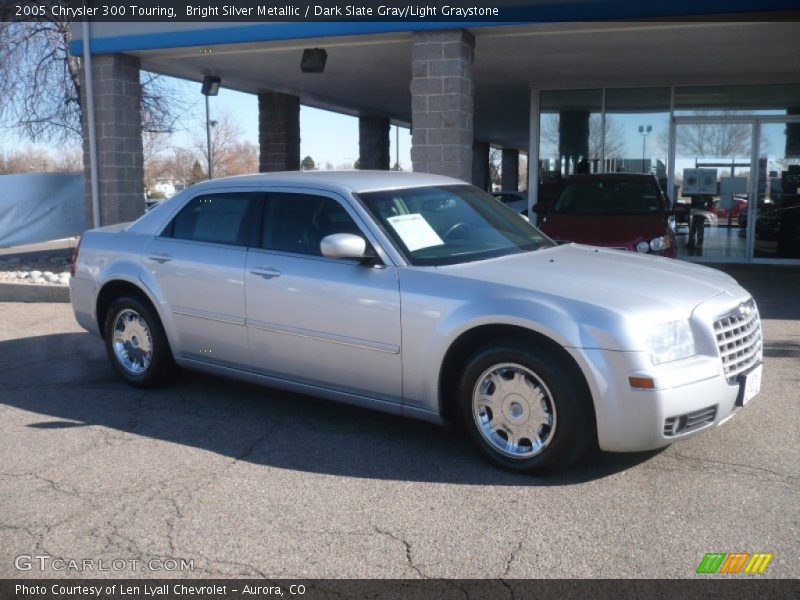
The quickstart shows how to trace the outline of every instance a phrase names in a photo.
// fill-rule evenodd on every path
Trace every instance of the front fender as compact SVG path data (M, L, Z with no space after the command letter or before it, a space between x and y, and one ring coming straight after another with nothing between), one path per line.
M595 306L541 294L534 296L495 288L492 293L480 293L481 288L453 281L446 297L410 293L409 286L403 287L403 387L404 402L409 406L439 414L439 384L442 366L447 352L460 336L473 329L487 325L513 326L542 335L565 348L596 348L617 349L618 343L607 332L618 331L621 326L618 315Z

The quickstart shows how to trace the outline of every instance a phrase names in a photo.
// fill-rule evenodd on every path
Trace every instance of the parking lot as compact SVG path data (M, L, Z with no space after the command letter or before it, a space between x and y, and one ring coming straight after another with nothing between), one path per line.
M592 454L573 470L547 479L512 475L486 465L456 431L299 396L186 372L170 388L146 392L122 385L111 369L100 341L77 327L68 304L0 303L0 577L86 576L87 572L17 571L16 556L38 554L68 560L193 559L192 572L156 573L133 569L93 575L165 576L356 577L692 577L705 552L773 552L765 577L795 577L799 566L800 421L798 414L800 374L800 272L760 269L732 273L756 294L764 320L766 362L762 395L737 416L719 429L660 451L633 455Z

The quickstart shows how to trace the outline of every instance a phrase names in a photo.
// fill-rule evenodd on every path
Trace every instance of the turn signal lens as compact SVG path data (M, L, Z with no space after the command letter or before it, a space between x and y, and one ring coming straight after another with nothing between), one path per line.
M629 383L632 388L639 389L655 389L654 379L643 377L629 377Z

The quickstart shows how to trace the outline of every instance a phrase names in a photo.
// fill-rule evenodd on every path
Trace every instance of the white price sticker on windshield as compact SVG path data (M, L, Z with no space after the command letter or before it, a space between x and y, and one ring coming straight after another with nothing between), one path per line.
M408 250L412 252L419 249L442 245L444 242L421 214L415 213L413 214L403 215L388 217L387 220L406 246Z

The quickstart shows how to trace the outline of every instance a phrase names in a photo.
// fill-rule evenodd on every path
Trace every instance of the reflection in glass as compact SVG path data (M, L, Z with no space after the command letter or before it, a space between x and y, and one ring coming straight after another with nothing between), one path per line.
M761 139L759 157L759 180L754 233L754 257L759 258L788 259L800 259L800 123L786 124L761 124ZM748 227L746 218L742 227Z
M739 224L739 215L747 213L749 181L751 172L752 123L680 123L676 128L675 186L676 190L676 231L680 235L679 242L684 256L702 257L713 261L746 260L747 239Z
M542 177L544 181L566 177L575 173L599 172L602 153L601 111L602 107L602 90L566 90L562 91L544 91L541 95L540 142L540 154Z
M605 172L618 172L654 174L663 189L671 199L675 196L667 190L667 158L669 146L669 117L671 96L670 87L660 88L639 88L607 89L605 97L606 116L605 121Z
M780 85L746 86L696 86L675 88L675 115L680 116L701 116L718 115L723 116L758 115L782 115L789 114L800 105L800 84L786 84Z

